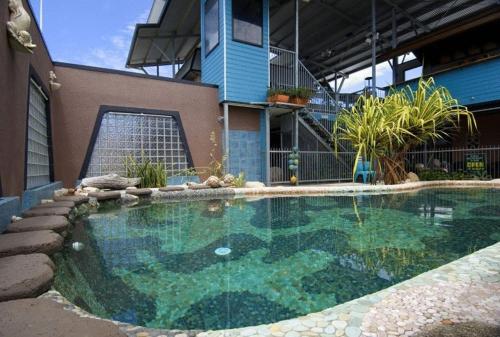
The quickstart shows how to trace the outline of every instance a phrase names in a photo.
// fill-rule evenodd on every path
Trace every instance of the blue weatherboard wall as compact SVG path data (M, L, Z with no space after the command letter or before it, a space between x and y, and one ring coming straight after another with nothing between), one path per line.
M4 232L7 228L8 224L11 223L11 217L14 215L19 215L21 210L20 209L20 197L2 197L0 200L0 233Z
M269 0L264 0L263 37L263 43L262 47L246 44L232 40L232 0L219 0L219 44L209 55L205 57L204 26L204 8L205 0L201 2L202 56L202 82L219 85L219 100L245 103L265 101L268 84L269 68Z
M257 131L250 131L230 130L229 135L230 142L229 149L229 163L230 173L236 176L241 172L245 172L245 179L248 181L262 181L262 171L261 138L260 136L261 132Z
M22 197L22 209L25 210L37 205L41 202L42 199L51 199L55 190L60 189L64 186L61 181L55 182L45 185L32 189L24 191Z
M446 87L454 98L458 99L459 103L463 105L469 105L491 101L500 100L500 58L490 60L441 73L433 75L436 84ZM409 84L413 87L419 80L415 80L404 84Z

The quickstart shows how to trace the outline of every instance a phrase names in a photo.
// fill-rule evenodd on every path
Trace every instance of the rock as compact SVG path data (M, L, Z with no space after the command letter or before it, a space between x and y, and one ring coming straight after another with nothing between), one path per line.
M32 217L20 220L10 224L7 228L6 233L15 233L36 231L47 230L51 230L58 233L61 233L67 230L69 223L66 217L62 216L42 216L38 217Z
M47 255L41 254L32 254L28 255L22 255L0 258L0 286L0 301L6 301L10 300L37 296L50 289L53 280L55 267L53 263ZM0 309L0 331L4 332L6 322L2 321L6 318L4 310ZM19 316L23 320L30 317L25 313ZM13 335L7 334L7 336L20 336L16 333Z
M138 201L139 199L139 197L131 194L126 193L126 194L121 195L121 202L126 204L130 203L134 203Z
M118 191L108 191L106 192L99 192L89 193L89 197L93 197L97 199L97 201L103 201L112 200L116 200L121 198L121 193Z
M0 235L0 258L10 256L22 254L42 253L45 254L50 255L58 251L62 248L63 238L58 234L50 230L41 230L43 231L38 231L4 234Z
M99 192L100 190L99 188L93 187L83 187L82 190L82 192L89 194L87 193L92 193Z
M220 180L218 177L214 176L210 176L204 183L206 185L212 188L217 188L221 187Z
M421 163L417 163L415 166L416 171L420 171L425 169L425 165Z
M198 190L211 189L211 187L203 184L190 184L192 185L188 185L188 188L192 190Z
M84 178L81 183L81 187L95 187L101 189L105 189L122 190L128 187L135 186L139 184L141 180L140 178L128 178L122 177L116 174L110 174L101 176L98 177Z
M23 212L23 217L31 217L46 216L50 216L55 215L68 217L71 212L71 208L65 207L47 207L43 208L33 208Z
M44 208L63 207L71 208L75 207L75 203L72 201L55 201L53 202L49 202L43 203L34 207L35 208Z
M68 189L64 188L56 190L54 192L54 197L59 197L64 196L68 194Z
M235 177L231 174L226 174L223 178L223 180L224 184L228 185L232 185L234 183L235 179Z
M265 187L265 184L261 182L255 181L249 181L245 183L245 188L261 188Z
M37 299L25 299L0 303L0 336L31 337L35 336L40 337L82 337L86 336L99 337L128 337L125 333L121 331L119 327L111 322L104 320L99 320L85 317L81 317L77 314L64 308L64 305L47 298L39 298Z
M129 186L131 187L127 187L126 190L135 190L138 188L134 186Z
M184 187L180 186L170 186L166 187L163 187L159 188L159 191L162 192L173 192L184 191L185 189Z
M24 218L13 215L11 218L11 222L13 223L19 221L23 219Z
M440 168L441 166L441 161L439 159L435 158L434 158L432 162L433 167L436 168Z
M76 196L56 196L54 197L54 201L72 201L74 202L76 206L80 205L89 201L89 198L86 196L78 196L74 195Z
M139 188L141 189L136 189L126 190L126 194L128 194L136 196L149 196L152 194L152 190L148 188Z
M407 180L409 180L409 182L418 182L420 181L418 175L412 172L409 172L407 175Z

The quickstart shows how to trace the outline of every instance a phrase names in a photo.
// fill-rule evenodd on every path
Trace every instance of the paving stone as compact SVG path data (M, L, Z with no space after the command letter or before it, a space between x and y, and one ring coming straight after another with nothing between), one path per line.
M62 248L63 242L62 236L50 230L44 230L42 231L38 231L4 234L0 235L0 258L10 256L22 254L42 253L45 254L50 255L56 252Z
M46 208L33 208L26 211L22 213L23 218L24 217L28 217L49 216L53 216L55 215L68 217L71 212L71 208L65 207L48 207Z
M148 188L142 188L138 189L134 189L126 190L126 193L131 195L138 196L149 196L152 194L152 190Z
M359 337L361 333L361 330L357 327L348 326L345 330L345 333L347 337Z
M89 197L80 195L76 196L77 195L72 195L70 196L54 196L53 200L56 201L72 201L74 202L76 206L80 205L89 201Z
M69 222L66 217L62 216L41 216L39 217L32 217L23 219L15 222L8 225L6 233L14 233L35 231L44 230L52 230L55 232L60 233L66 231L69 225Z
M184 187L180 186L166 186L168 187L163 187L159 188L159 191L162 192L177 192L184 191L185 189Z
M64 306L48 299L25 299L0 303L0 336L31 337L81 337L85 336L92 337L128 337L114 324L104 320L99 320L88 318L83 318L72 312L64 309Z
M121 198L121 193L118 191L108 191L104 192L93 192L88 194L89 197L93 197L100 201L116 200Z
M45 208L62 207L66 207L71 208L75 207L75 202L73 201L55 201L51 202L46 202L38 205L32 208Z
M55 266L48 256L44 254L31 254L29 255L18 255L4 258L0 258L0 302L30 297L35 297L45 292L51 287L54 275ZM5 312L0 309L0 322L5 318ZM5 334L5 336L19 336L19 334ZM22 319L29 318L23 312ZM0 329L5 327L0 323Z
M332 321L332 325L337 329L344 329L347 325L348 324L344 321L338 320L334 321Z

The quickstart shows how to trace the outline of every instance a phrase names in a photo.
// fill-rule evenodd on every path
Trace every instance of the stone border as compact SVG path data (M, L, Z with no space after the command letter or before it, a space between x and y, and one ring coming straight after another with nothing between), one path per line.
M372 294L367 295L322 311L297 318L257 326L215 331L190 331L153 329L105 319L115 324L130 337L244 337L255 336L298 337L302 336L335 337L383 337L410 336L437 324L453 324L468 320L481 320L495 325L494 317L500 317L500 242L491 246ZM320 195L352 193L395 193L435 187L454 188L500 188L500 180L492 181L437 181L408 183L397 185L369 185L353 184L321 186L279 186L275 187L198 190L187 190L180 192L161 192L153 188L153 199L184 200L195 200L228 196L230 197ZM74 312L80 316L102 320L71 303L55 290L51 290L39 297L49 298L65 305L66 309ZM443 317L442 312L435 309L445 302L447 298L454 298L453 307ZM408 300L413 300L410 308L401 306ZM387 321L381 321L379 316L388 317ZM477 302L467 302L470 297Z

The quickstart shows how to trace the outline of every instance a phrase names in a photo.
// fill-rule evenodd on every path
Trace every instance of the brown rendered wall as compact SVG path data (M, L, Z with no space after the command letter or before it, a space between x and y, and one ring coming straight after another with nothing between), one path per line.
M145 78L122 74L91 70L56 64L55 70L62 88L53 95L52 102L55 112L53 116L53 130L55 173L56 180L62 180L65 186L73 185L81 170L99 110L102 105L171 111L179 112L195 167L207 166L211 147L209 140L210 133L214 131L219 138L222 130L221 124L216 120L220 113L217 90L215 87L181 83L151 78Z
M262 110L257 109L247 108L243 107L231 106L229 112L229 129L232 130L257 131L259 131L260 127L260 111Z
M52 68L52 63L37 26L33 19L30 31L33 41L37 46L33 55L17 52L9 47L6 29L6 23L9 19L9 13L6 1L0 1L0 172L2 191L5 196L12 195L20 195L24 189L25 161L25 147L27 112L27 106L30 65L42 80L44 86L48 89L48 78L49 72ZM25 9L29 11L28 3L23 0Z

